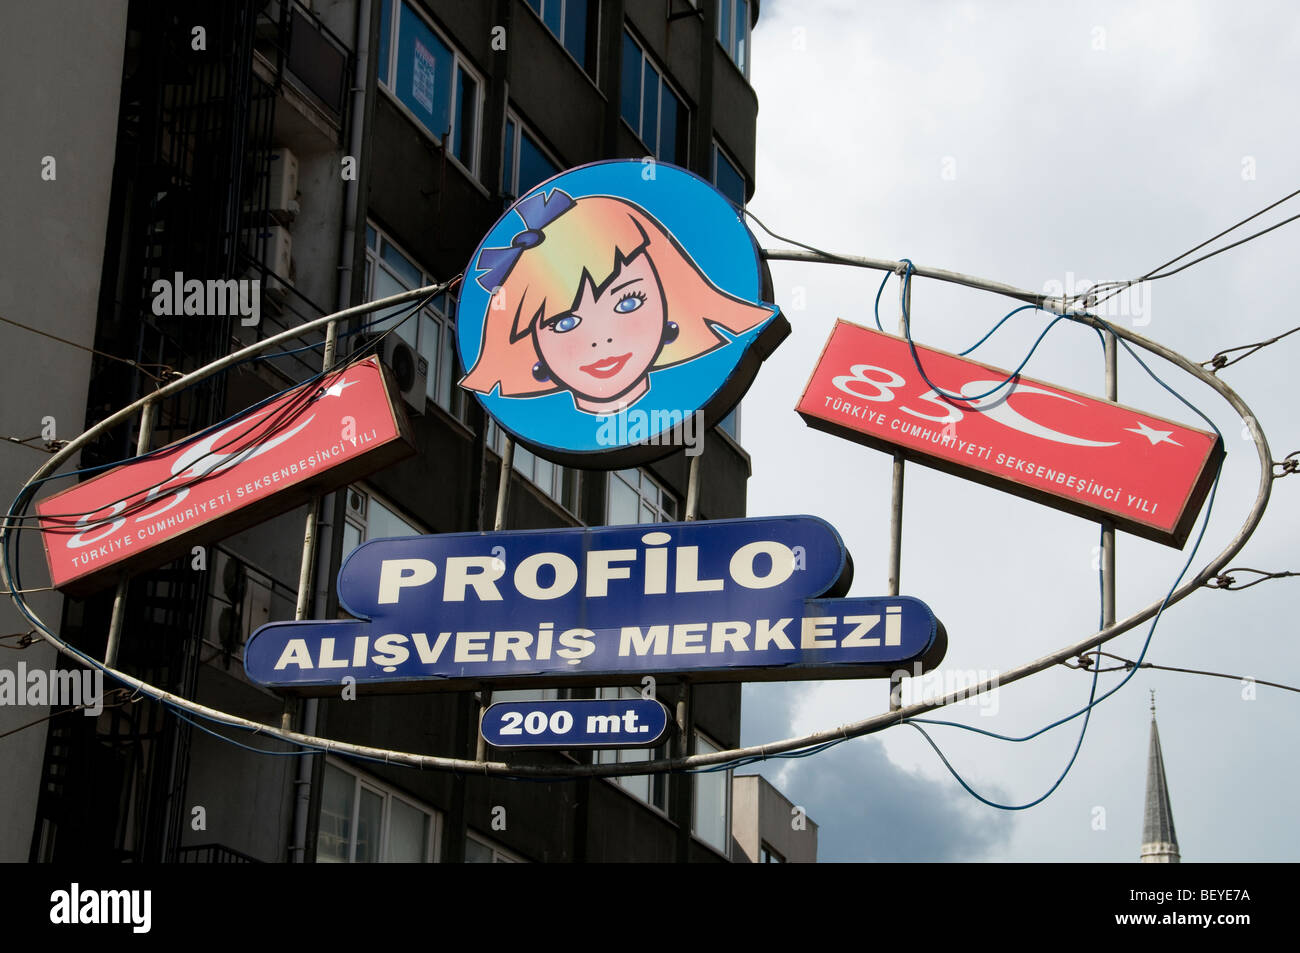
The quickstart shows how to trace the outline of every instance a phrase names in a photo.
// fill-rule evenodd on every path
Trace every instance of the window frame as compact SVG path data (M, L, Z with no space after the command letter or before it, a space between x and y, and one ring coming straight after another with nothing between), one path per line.
M375 863L390 863L389 857L391 825L391 801L395 799L429 817L431 821L424 849L424 863L438 863L443 831L442 812L387 783L373 776L359 771L340 759L326 755L326 764L353 779L352 812L349 822L348 858L343 863L356 863L357 829L361 803L360 791L367 789L383 798L380 825L380 851ZM322 774L322 796L324 783Z
M458 386L460 375L457 370L459 358L456 345L458 297L448 290L420 309L414 322L416 343L413 347L417 354L430 361L425 395L427 404L432 403L461 424L467 426L468 406L467 396ZM383 247L387 245L420 273L421 287L437 283L437 279L378 223L368 219L366 226L365 264L363 278L363 293L368 301L377 299L374 287L376 265L400 286L409 290L407 277L399 274L383 257ZM448 349L447 372L450 379L448 390L449 406L445 406L439 401L442 352L435 353L433 361L423 351L424 320L427 316L438 326L440 339ZM447 302L448 308L441 308L435 303L440 299ZM435 395L430 398L428 390L431 385ZM370 239L371 233L375 236L373 247ZM366 320L374 320L373 312Z
M738 447L742 447L741 438L741 427L742 419L741 406L742 402L738 402L729 413L715 426L715 430L723 435ZM727 420L734 417L733 427L735 432L733 433L725 429L723 425Z
M691 824L691 836L700 842L727 858L731 857L732 814L733 778L734 767L724 770L707 774L695 774L692 787ZM699 832L700 780L707 778L712 778L718 776L725 778L725 788L722 799L723 811L723 834L724 846L719 846L705 839ZM714 741L711 736L697 728L694 731L694 754L701 754L700 741L712 749L708 754L727 750L724 746Z
M549 490L536 481L536 463L541 457L526 448L516 444L515 461L512 470L573 518L582 522L579 513L581 507L582 478L583 470L565 466L548 460L544 461L552 468L552 486ZM503 457L503 441L508 436L492 416L488 413L485 440L488 449L496 455L499 462ZM533 460L532 472L527 472L519 466L519 450L525 451ZM563 490L566 475L572 475L572 483L568 494Z
M638 517L642 506L649 506L660 514L661 518L649 523L638 522L633 524L619 523L610 523L611 484L607 483L604 525L651 525L655 522L679 522L678 513L680 502L675 494L658 479L643 467L607 471L610 481L617 479L628 485L638 496ZM660 500L671 500L673 504L673 512L669 515L663 506L648 500L642 491L641 485L647 479L658 488ZM635 472L639 475L638 485L633 488L621 474Z
M517 200L524 192L518 189L520 164L522 151L522 137L526 134L545 159L554 166L558 174L564 170L565 166L550 150L521 118L517 111L508 105L502 127L502 162L500 191L503 196L511 196ZM509 126L513 121L516 132L512 144L513 156L507 157L504 154ZM514 181L507 183L507 174Z
M747 205L748 189L749 181L739 163L734 160L734 155L714 137L711 141L711 184L720 192L722 191L718 183L718 175L719 159L725 160L739 176L742 182L742 188L747 198L738 205L743 212Z
M471 828L466 827L466 837L493 853L492 864L505 862L510 863L529 863L524 857L509 849Z
M714 34L716 42L724 49L729 59L748 82L750 78L750 65L752 61L752 27L751 20L753 0L719 0L718 7L719 14L718 23L718 32ZM746 15L744 19L744 33L745 61L743 67L735 59L735 6L741 2L746 3ZM725 8L728 14L725 22L720 15ZM719 35L725 30L725 36Z
M379 64L378 84L396 106L426 135L430 136L453 162L481 189L482 152L483 138L482 133L486 100L484 76L423 10L409 0L380 0L380 4L390 4L393 14L390 18L388 42L388 62ZM408 7L452 54L451 74L452 86L448 104L449 126L446 144L442 134L433 132L401 99L393 85L397 65L402 7ZM474 110L475 116L475 131L470 167L466 166L455 153L451 144L455 141L459 116L456 107L461 68L475 80L477 87Z
M623 113L621 101L624 92L620 89L619 118L647 149L647 153L657 160L677 164L675 157L664 158L660 154L663 111L662 90L666 86L685 108L685 130L679 130L679 137L684 131L685 139L682 150L686 160L681 163L684 167L689 161L694 111L688 99L678 89L668 73L649 52L646 46L625 23L623 30L624 36L632 41L641 54L638 96L638 120L635 128ZM659 93L656 104L657 126L655 133L655 148L651 151L643 136L645 71L648 64L660 80Z
M607 776L602 778L647 807L672 820L669 812L672 801L670 775L660 772L630 776ZM656 760L667 757L669 742L666 738L650 748L598 748L592 750L591 756L593 764L620 764ZM642 697L640 688L633 686L601 686L595 689L594 699L633 699ZM629 786L629 782L644 779L649 783L649 798L643 798L640 793Z
M254 584L268 594L267 603L273 610L277 599L284 600L286 610L295 598L295 586L282 581L260 565L252 561L222 541L212 546L209 553L209 579L204 589L200 639L202 646L218 651L203 662L214 667L220 664L223 671L253 685L242 668L247 639L258 628L251 616L254 600L250 587ZM245 587L237 607L224 587L224 570L228 562L239 564L245 572ZM238 620L237 644L229 649L221 639L221 613L223 609L231 610L232 620ZM282 619L269 618L265 621L282 621L292 618L291 612ZM249 618L244 617L244 611L250 612Z
M366 482L357 482L346 485L343 489L345 496L345 513L344 526L350 526L359 531L361 538L357 545L358 547L371 539L388 537L372 536L370 523L371 505L377 503L412 530L412 535L429 535L433 532L421 523L409 518L401 508L393 505L385 495L376 491ZM364 499L364 512L361 517L353 516L350 494L359 494ZM345 539L342 558L346 558L347 554L357 547L347 548Z
M599 88L600 42L600 12L603 5L601 0L589 0L587 34L584 38L584 44L590 45L592 50L591 55L594 61L590 70L566 47L563 37L570 0L538 0L543 5L552 2L560 2L562 6L561 10L560 35L556 34L547 23L541 10L534 9L530 0L525 0L524 4L535 16L564 52L590 81Z

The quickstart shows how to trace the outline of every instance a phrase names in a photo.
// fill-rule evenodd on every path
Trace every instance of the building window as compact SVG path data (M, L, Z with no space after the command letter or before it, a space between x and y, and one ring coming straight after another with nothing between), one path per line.
M606 525L619 525L660 522L672 522L677 520L677 501L653 478L640 469L614 471L609 474L606 520Z
M513 198L523 195L540 183L556 175L561 171L558 163L552 160L513 112L507 112L502 170L502 193Z
M639 136L651 154L661 160L686 166L688 153L689 113L683 101L671 88L660 71L626 29L623 40L621 98L621 113L623 118Z
M378 73L380 82L436 140L445 144L452 155L472 176L478 173L479 130L484 86L480 77L460 54L405 0L381 0L381 32Z
M592 14L590 0L525 0L562 45L587 73L595 77L595 50L597 33L596 29L597 19Z
M712 184L738 207L743 208L746 201L746 179L737 164L733 162L722 148L715 142L712 148Z
M744 75L749 78L749 47L750 7L749 0L719 0L718 9L718 40Z
M249 635L259 627L269 622L293 619L296 611L296 593L293 587L277 580L225 549L218 547L213 549L204 638L204 662L222 665L225 670L230 670L233 662L242 662L242 649Z
M456 298L445 292L436 297L416 315L401 321L395 333L427 360L426 397L462 421L466 411L464 393L456 385L457 364L454 323ZM422 269L386 235L374 225L368 225L366 231L367 240L365 286L368 301L437 283L437 279ZM405 304L368 315L369 334L378 334L392 328L412 305Z
M786 863L786 858L770 846L766 841L761 842L759 863Z
M697 773L693 775L695 792L692 831L698 838L729 857L730 825L729 811L731 800L731 769ZM710 754L723 750L697 731L695 754Z
M740 405L738 404L717 424L717 429L724 431L739 445L740 439Z
M522 858L489 839L468 830L465 848L465 863L520 863L525 862Z
M347 496L342 557L346 557L349 553L363 542L373 539L388 538L426 534L426 530L400 516L395 509L385 504L373 492L357 486L348 486L346 490Z
M646 774L615 777L609 779L642 801L666 813L668 809L669 779L666 773L651 775ZM667 756L667 742L654 747L644 748L598 749L595 753L595 764L621 764L657 760ZM623 686L597 688L595 698L600 699L632 699L642 697L639 688Z
M327 863L387 862L392 863L431 863L436 859L440 816L438 812L400 794L396 790L369 776L365 776L331 759L325 763L316 862Z
M555 464L536 455L516 443L514 454L514 471L522 475L549 497L573 514L578 513L579 475L581 471ZM491 417L489 417L487 441L488 445L500 458L503 454L505 434Z
M490 698L491 705L500 702L549 701L561 699L561 689L553 688L544 688L542 689L519 689L497 690L492 691ZM568 697L569 689L564 689L564 697Z

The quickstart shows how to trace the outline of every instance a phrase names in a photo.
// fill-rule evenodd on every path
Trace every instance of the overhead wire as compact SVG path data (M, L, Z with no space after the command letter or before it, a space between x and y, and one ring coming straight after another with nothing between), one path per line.
M1288 571L1271 572L1243 567L1228 568L1204 583L1204 587L1225 591L1242 591L1269 580L1300 576L1300 572ZM1236 579L1233 573L1245 573L1258 574L1260 578L1241 585L1236 585Z
M0 315L0 322L5 323L36 334L94 354L98 356L128 365L140 371L157 382L163 382L176 373L169 365L159 364L146 364L111 354L9 318ZM147 368L157 368L162 371L162 375L155 375Z
M990 800L977 793L956 770L938 745L918 723L944 724L940 722L924 719L910 719L903 722L918 730L953 776L970 794L987 805L1006 810L1023 810L1042 802L1052 795L1064 781L1076 761L1083 744L1090 721L1091 711L1097 702L1098 673L1094 673L1084 717L1074 748L1064 769L1049 789L1036 799L1021 805L1004 805ZM1098 584L1099 606L1098 631L1104 629L1106 624L1105 567L1100 561L1098 567ZM1107 530L1104 525L1100 531L1100 543L1104 548ZM1103 351L1106 341L1102 338Z
M1279 341L1300 330L1300 325L1287 331L1261 342L1233 347L1222 350L1206 361L1200 362L1202 367L1206 367L1213 372L1226 368L1252 355L1258 351ZM1245 351L1245 353L1229 360L1227 356L1237 351Z
M1 739L20 733L20 732L48 721L58 716L95 707L95 703L87 702L55 711L0 734ZM125 689L114 689L101 700L104 710L120 707L129 701L129 691ZM116 694L117 700L112 703L107 703L107 697Z
M1083 654L1080 658L1081 663L1095 661L1099 664L1097 668L1089 668L1084 664L1069 666L1086 671L1115 671L1126 669L1140 668L1216 677L1266 686L1293 692L1300 693L1300 688L1247 676L1169 666L1148 662L1138 663L1118 655L1095 649ZM1102 656L1118 661L1122 664L1104 669L1098 667Z
M1119 691L1137 673L1135 667L1117 684L1098 697L1091 697L1087 706L1027 735L1019 737L1004 735L961 723L920 718L907 719L902 722L917 728L936 752L947 769L967 792L988 806L1007 811L1022 810L1040 803L1058 787L1065 777L1065 772L1046 794L1025 804L1017 805L1005 805L988 799L976 792L957 771L936 744L919 725L924 724L954 727L1010 742L1024 742L1082 715L1086 718L1092 709ZM1137 661L1139 666L1144 660L1155 631L1171 598L1194 560L1205 534L1212 513L1222 470L1215 474L1208 496L1204 515L1192 550L1151 621ZM1123 338L1116 335L1116 339L1149 376L1207 423L1221 440L1222 434L1212 420L1180 393L1165 382L1137 355ZM1096 319L1105 327L1111 328L1106 322ZM1094 672L1094 695L1096 677Z
M1164 270L1222 237L1300 194L1300 190L1296 190L1220 232L1136 279L1101 282L1091 287L1085 292L1071 296L1066 300L1083 302L1085 307L1094 308L1130 287L1146 281L1152 281L1171 276L1192 266L1268 233L1297 219L1300 215L1289 218L1198 258L1170 271ZM1103 291L1108 292L1102 297L1097 296Z

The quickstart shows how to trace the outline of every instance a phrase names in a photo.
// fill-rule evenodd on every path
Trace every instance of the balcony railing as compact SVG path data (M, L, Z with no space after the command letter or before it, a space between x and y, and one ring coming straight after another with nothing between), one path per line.
M291 0L273 0L258 14L257 49L274 66L276 77L310 98L341 127L345 111L350 72L351 52L347 45L325 25L314 12Z
M181 847L178 851L177 858L177 863L262 863L255 858L219 844L207 844L203 845Z

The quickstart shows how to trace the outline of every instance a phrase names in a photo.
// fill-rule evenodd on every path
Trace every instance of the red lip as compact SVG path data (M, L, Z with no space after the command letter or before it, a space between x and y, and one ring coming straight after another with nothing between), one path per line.
M580 370L598 378L607 379L617 375L632 356L630 352L620 356L608 357L584 366L580 366Z

